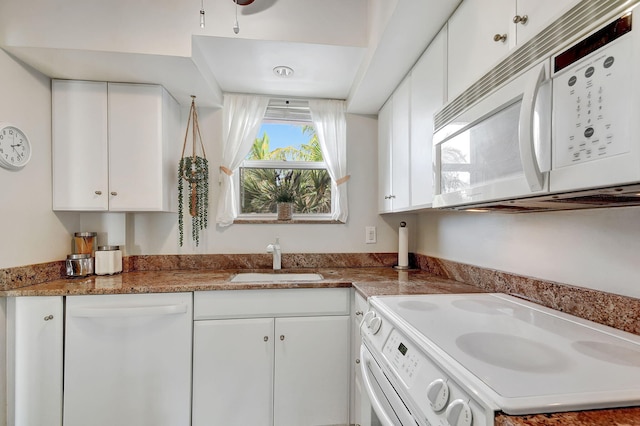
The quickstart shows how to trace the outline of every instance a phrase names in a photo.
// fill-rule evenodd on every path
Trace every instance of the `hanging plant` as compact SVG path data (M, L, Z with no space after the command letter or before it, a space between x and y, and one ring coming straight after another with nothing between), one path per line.
M198 123L198 119L195 104L195 96L191 96L192 100L181 157L178 169L178 185L179 197L178 211L179 233L179 244L183 247L184 231L184 182L186 182L189 199L189 213L191 217L192 231L192 238L196 245L199 246L200 232L208 227L208 199L209 189L208 180L209 174L207 161ZM192 134L193 144L192 155L185 158L185 154L190 126L192 126ZM199 140L202 156L197 155L196 133Z

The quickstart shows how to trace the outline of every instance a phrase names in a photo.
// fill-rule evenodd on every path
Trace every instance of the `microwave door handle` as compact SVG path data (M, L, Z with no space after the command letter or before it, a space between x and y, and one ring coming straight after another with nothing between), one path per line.
M534 126L534 120L535 106L540 86L545 81L546 71L544 62L539 67L534 76L527 86L523 96L519 120L519 144L521 160L525 177L532 192L543 190L544 176L540 169L535 153Z

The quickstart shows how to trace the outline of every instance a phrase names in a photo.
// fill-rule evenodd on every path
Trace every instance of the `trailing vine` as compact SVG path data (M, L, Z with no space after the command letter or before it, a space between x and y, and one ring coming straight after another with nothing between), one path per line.
M209 184L208 183L209 171L198 123L195 105L195 96L192 96L192 101L182 153L178 168L178 190L179 194L178 213L179 243L182 247L184 238L184 198L185 194L184 185L185 180L188 185L187 191L189 199L189 213L191 217L192 233L192 238L196 245L199 245L201 231L207 228L208 224ZM190 125L193 119L193 127L192 131L193 139L193 150L191 156L184 157ZM196 155L196 134L198 135L202 152L202 156Z

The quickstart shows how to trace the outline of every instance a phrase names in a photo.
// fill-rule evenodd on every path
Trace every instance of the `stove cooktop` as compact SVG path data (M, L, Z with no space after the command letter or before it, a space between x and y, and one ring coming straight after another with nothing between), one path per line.
M472 393L486 394L504 411L510 414L524 414L538 412L549 412L552 406L557 411L580 409L640 405L640 337L635 335L572 316L503 294L459 294L453 295L381 296L372 298L372 305L378 307L397 324L397 328L419 345L424 352L430 353L445 370L458 372L457 380L465 382L472 387Z

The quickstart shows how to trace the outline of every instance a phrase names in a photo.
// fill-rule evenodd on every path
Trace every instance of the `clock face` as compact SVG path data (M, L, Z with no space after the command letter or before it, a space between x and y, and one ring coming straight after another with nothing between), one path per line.
M15 170L24 167L30 159L31 155L31 148L30 143L23 131L16 127L11 125L0 125L0 165L6 168Z

